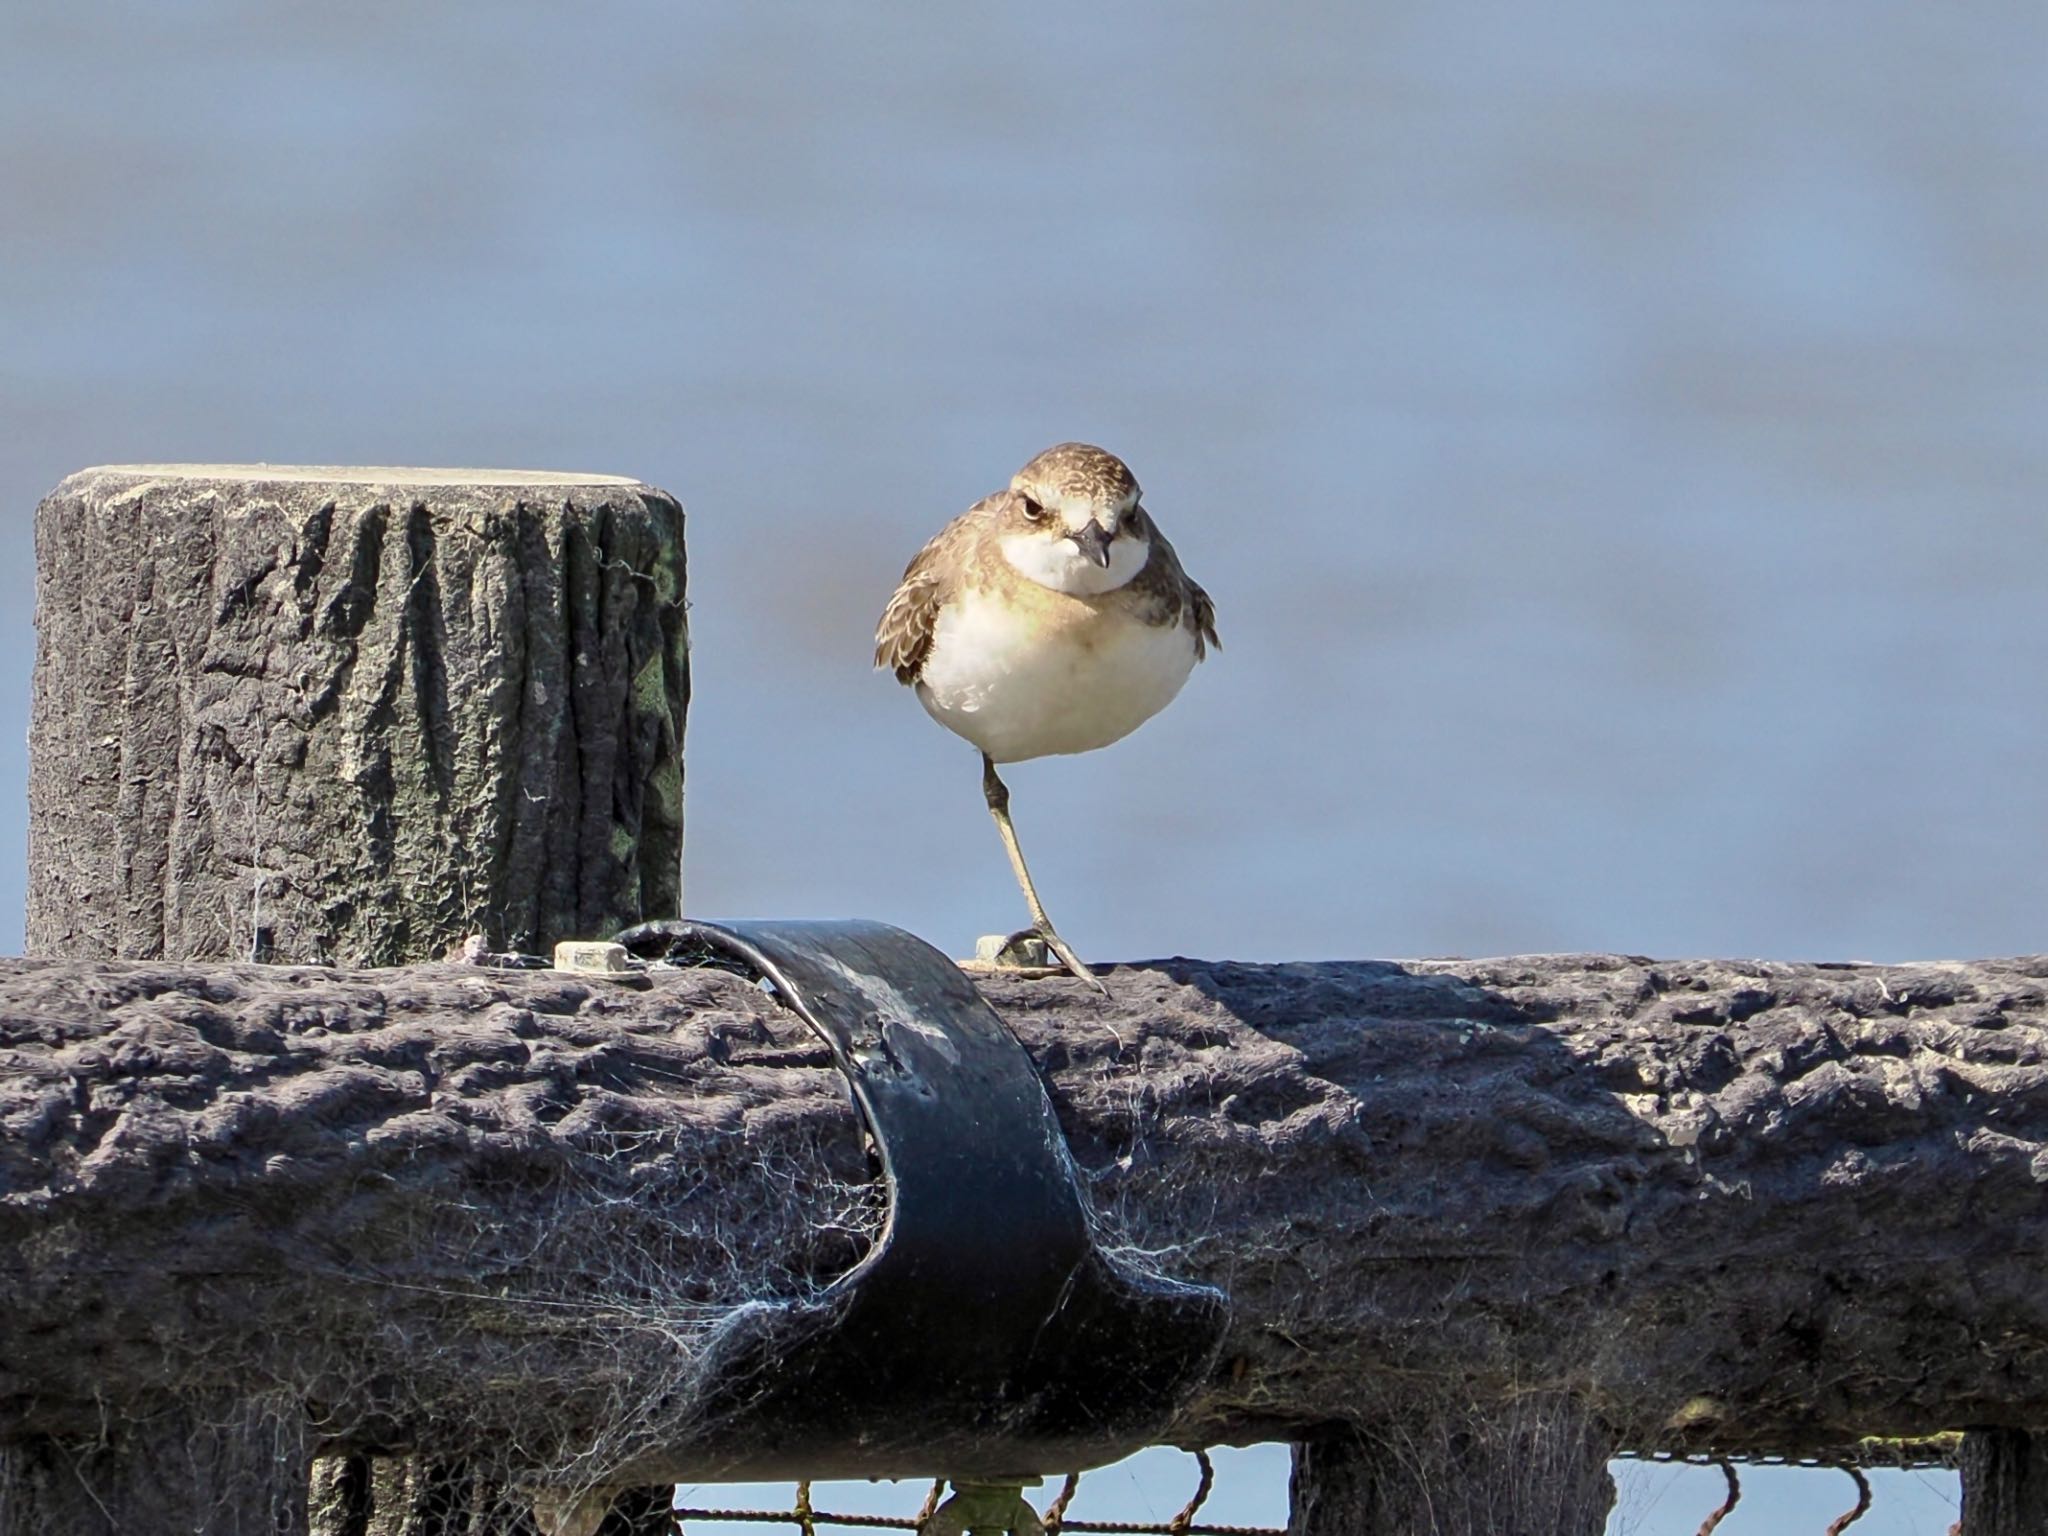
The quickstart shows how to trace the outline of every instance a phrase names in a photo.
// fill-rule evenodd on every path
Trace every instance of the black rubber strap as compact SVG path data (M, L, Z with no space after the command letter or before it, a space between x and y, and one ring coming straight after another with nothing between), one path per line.
M703 1450L706 1478L937 1476L964 1478L1065 1472L1103 1463L1147 1444L1211 1370L1229 1311L1222 1293L1120 1265L1100 1252L1068 1149L1034 1062L956 964L916 936L881 923L853 922L646 923L617 937L639 957L738 968L760 976L829 1044L879 1150L889 1207L878 1245L820 1296L743 1310L711 1352L687 1413L691 1442Z

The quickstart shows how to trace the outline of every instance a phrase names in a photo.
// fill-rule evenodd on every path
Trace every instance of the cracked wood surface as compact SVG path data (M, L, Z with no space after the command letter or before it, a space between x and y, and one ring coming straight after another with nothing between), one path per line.
M664 492L623 478L509 471L139 464L82 470L55 488L37 510L37 652L32 701L26 934L29 953L377 964L433 959L477 932L499 947L533 951L678 909L683 803L681 736L688 695L682 508Z
M1106 1003L1070 980L987 977L983 987L1041 1066L1111 1238L1231 1293L1235 1318L1217 1375L1173 1425L1180 1443L1308 1436L1323 1424L1387 1425L1550 1392L1589 1406L1625 1447L1800 1454L1872 1436L2048 1421L2048 958L1878 967L1563 957L1266 965L1167 960L1111 969ZM722 972L677 973L648 985L444 965L369 972L32 960L0 964L0 1421L13 1431L88 1432L110 1407L236 1389L308 1402L325 1446L520 1446L537 1464L585 1449L637 1479L689 1475L664 1454L661 1424L688 1416L692 1334L738 1302L815 1287L855 1259L873 1215L859 1133L825 1052L761 990Z

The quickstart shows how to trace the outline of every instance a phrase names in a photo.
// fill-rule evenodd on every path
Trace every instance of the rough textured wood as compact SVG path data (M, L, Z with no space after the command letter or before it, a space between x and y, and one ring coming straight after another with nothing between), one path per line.
M530 951L678 910L682 807L681 736L688 694L681 508L665 494L627 479L507 472L129 465L83 471L62 482L37 511L38 639L31 732L28 933L30 953L167 958L232 957L374 966L433 958L472 933Z
M494 947L533 950L679 910L683 792L681 738L688 693L682 510L668 495L625 478L505 471L149 465L88 469L62 483L38 510L38 649L31 730L29 944L32 953L185 959L226 956L373 965L428 959L475 933ZM341 1532L363 1505L366 1465L322 1466L316 1515L322 1529ZM9 1536L44 1519L20 1499L0 1519ZM435 1505L404 1531L416 1536L456 1511ZM126 1454L116 1435L100 1452L107 1466Z
M372 1464L368 1456L352 1455L323 1458L312 1463L308 1524L312 1530L339 1536L367 1536L372 1510Z
M985 988L1043 1066L1105 1222L1118 1239L1231 1291L1236 1313L1220 1372L1172 1427L1179 1443L1314 1438L1343 1423L1371 1446L1520 1400L1573 1403L1620 1446L1792 1454L1840 1450L1859 1436L2048 1423L2048 959L1881 968L1547 957L1499 961L1254 966L1177 960L1110 970L1107 1002L1072 981L991 978ZM581 1455L621 1482L689 1476L671 1441L688 1416L693 1341L732 1304L815 1285L858 1254L865 1159L827 1058L760 991L724 973L686 973L653 985L436 967L368 974L29 961L0 965L0 1305L0 1423L64 1434L102 1423L109 1382L139 1403L234 1383L312 1401L327 1446L514 1449L534 1466Z
M1524 1532L1542 1536L1602 1536L1616 1495L1608 1464L1617 1446L1611 1433L1570 1397L1538 1391L1462 1405L1420 1398L1404 1421L1363 1433L1349 1426L1330 1427L1294 1444L1288 1536L1490 1536Z
M307 1528L310 1435L301 1402L234 1393L140 1406L128 1398L99 1432L0 1441L0 1526L12 1536L153 1536L205 1532L209 1536L279 1536Z
M1959 1463L1962 1487L1962 1517L1959 1524L1960 1536L2044 1536L2048 1531L2048 1431L2009 1429L1975 1430L1964 1437Z

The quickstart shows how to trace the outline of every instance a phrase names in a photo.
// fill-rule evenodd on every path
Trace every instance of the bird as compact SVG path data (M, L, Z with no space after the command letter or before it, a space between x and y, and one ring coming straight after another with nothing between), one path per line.
M1064 441L1031 458L1001 491L982 499L945 526L909 562L876 627L875 665L910 687L931 718L981 751L983 794L1026 902L1033 926L1010 936L1006 950L1035 935L1077 977L1107 991L1050 922L1029 873L1010 814L1010 794L997 765L1100 749L1123 738L1167 706L1218 642L1213 601L1190 577L1142 500L1139 482L1122 459L1095 445Z

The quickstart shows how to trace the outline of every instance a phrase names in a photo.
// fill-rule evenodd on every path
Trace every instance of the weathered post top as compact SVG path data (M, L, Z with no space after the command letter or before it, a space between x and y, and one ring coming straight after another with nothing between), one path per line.
M373 965L432 958L474 932L500 947L537 948L679 909L683 732L688 690L683 510L669 494L626 477L516 470L194 464L103 466L67 477L37 509L37 655L31 727L28 947L32 953L191 959L231 957Z
M99 477L117 477L133 483L157 480L441 488L560 487L632 487L647 491L651 488L628 476L538 470L401 466L339 466L264 464L161 463L93 466L73 473L60 487Z

